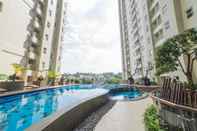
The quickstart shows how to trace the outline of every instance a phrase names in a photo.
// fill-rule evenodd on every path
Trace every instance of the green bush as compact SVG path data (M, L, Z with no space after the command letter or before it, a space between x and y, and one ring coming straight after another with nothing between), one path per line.
M150 106L150 107L146 109L146 111L144 115L144 120L145 126L147 130L148 131L163 131L165 130L161 129L160 124L158 113L156 107L153 105Z
M152 84L150 85L158 85L157 82L153 81L149 82Z
M0 74L0 80L8 80L8 76L5 74Z

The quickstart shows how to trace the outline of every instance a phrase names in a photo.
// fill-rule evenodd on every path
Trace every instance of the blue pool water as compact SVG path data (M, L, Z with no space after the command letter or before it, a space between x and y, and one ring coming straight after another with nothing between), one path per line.
M91 87L87 85L83 86L70 86L53 89L46 90L35 92L18 95L11 96L5 97L0 98L0 131L22 131L33 124L38 122L44 118L63 108L69 107L70 106L88 97L92 97L97 95L102 94L107 92L107 90L101 89L90 89Z
M111 94L111 99L114 100L131 100L138 97L142 95L140 91L133 89L126 91L121 91L115 92Z

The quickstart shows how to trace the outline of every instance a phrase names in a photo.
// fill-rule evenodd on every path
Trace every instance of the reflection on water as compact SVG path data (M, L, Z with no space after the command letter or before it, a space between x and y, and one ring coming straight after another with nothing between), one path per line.
M106 90L98 89L85 89L81 90L79 86L74 86L76 87L72 87L72 89L68 89L68 87L65 87L57 89L43 91L20 95L7 97L3 98L0 98L0 130L5 131L21 131L25 129L31 125L35 123L57 111L61 109L71 105L76 102L90 96L99 95L97 94L106 92Z

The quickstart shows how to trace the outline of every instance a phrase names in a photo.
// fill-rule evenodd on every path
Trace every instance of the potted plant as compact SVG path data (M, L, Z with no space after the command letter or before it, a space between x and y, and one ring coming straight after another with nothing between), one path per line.
M13 81L18 80L22 80L23 79L22 76L25 71L25 68L19 64L14 63L13 65L12 63L12 68L14 69L14 73L11 77L11 78Z
M49 71L48 74L49 84L53 86L55 85L55 81L58 76L60 76L60 74L58 72L54 71Z

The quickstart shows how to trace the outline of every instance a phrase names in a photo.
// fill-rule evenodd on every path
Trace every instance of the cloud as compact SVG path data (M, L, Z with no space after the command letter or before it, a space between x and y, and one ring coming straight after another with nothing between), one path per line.
M118 10L117 0L114 0L72 0L68 1L69 7L68 12L69 30L65 35L65 40L63 57L62 66L62 72L71 72L69 73L78 72L97 72L95 73L104 72L121 72L121 57L119 29Z

